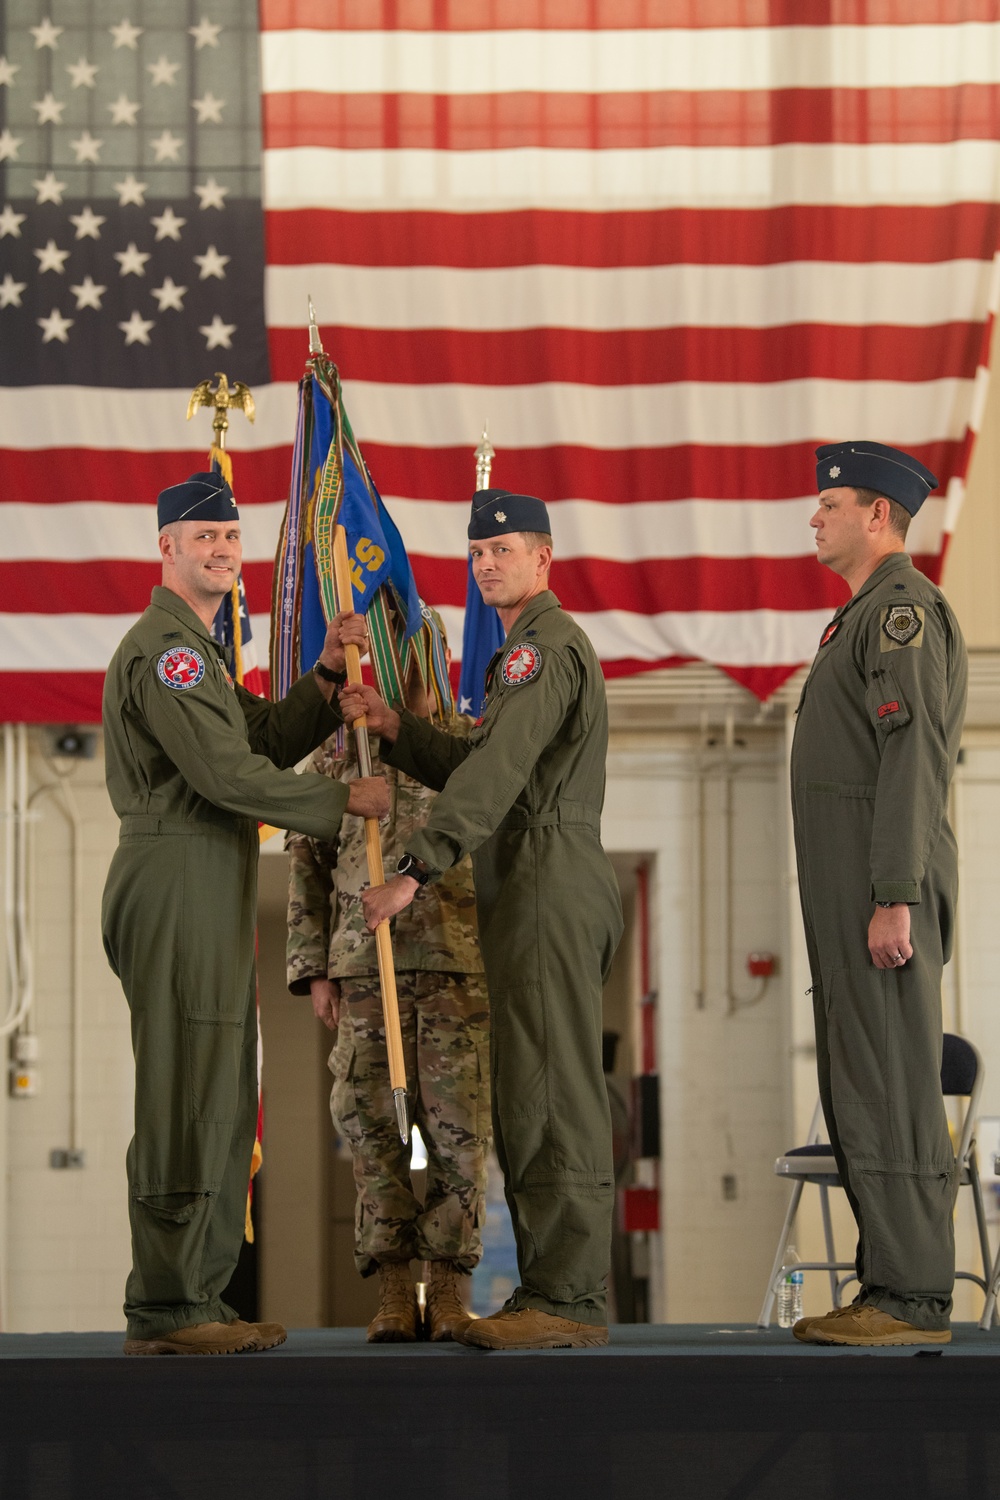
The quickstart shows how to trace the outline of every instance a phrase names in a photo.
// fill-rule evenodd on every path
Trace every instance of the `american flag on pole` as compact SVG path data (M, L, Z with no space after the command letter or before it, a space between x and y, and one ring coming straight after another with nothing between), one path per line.
M843 587L812 556L813 447L832 438L868 437L908 447L943 479L911 530L911 550L933 576L955 522L985 388L1000 227L1000 23L993 0L260 0L259 15L238 0L115 0L9 0L0 58L0 713L10 719L96 719L102 668L156 579L151 503L158 489L202 465L205 438L183 424L190 387L219 367L254 387L258 423L235 436L249 606L263 657L274 547L290 474L295 388L306 352L307 294L312 293L368 465L405 540L422 597L441 610L457 651L465 596L465 529L477 438L488 422L497 484L541 495L551 506L556 543L555 590L590 633L609 675L704 658L766 696L811 652Z

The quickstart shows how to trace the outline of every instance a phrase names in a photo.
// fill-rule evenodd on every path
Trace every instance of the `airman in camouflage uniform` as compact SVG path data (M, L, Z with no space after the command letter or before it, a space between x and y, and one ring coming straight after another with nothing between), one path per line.
M289 835L290 875L287 976L292 993L310 993L314 979L327 977L339 987L339 1026L329 1064L334 1080L330 1106L335 1126L351 1147L357 1188L355 1260L362 1277L379 1273L383 1304L368 1333L371 1340L413 1338L416 1332L416 1302L408 1274L411 1258L431 1262L428 1302L431 1337L448 1337L459 1308L456 1275L469 1274L480 1259L486 1159L490 1134L488 1001L478 940L471 866L466 859L426 892L394 923L393 950L411 1117L419 1127L429 1154L425 1204L412 1191L409 1150L399 1139L389 1080L375 938L367 929L360 897L369 880L363 826L357 821L332 843L300 835ZM390 789L390 815L380 828L384 864L391 871L410 838L427 822L436 794L401 772L376 763L372 775L385 777ZM341 752L334 737L313 755L308 768L347 784L359 775L353 743ZM471 721L454 715L446 727L451 734L466 736Z

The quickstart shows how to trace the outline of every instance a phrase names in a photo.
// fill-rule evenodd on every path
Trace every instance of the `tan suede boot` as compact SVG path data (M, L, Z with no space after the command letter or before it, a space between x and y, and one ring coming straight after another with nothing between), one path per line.
M430 1261L426 1298L426 1332L430 1341L450 1341L454 1339L456 1331L467 1323L470 1317L463 1300L460 1289L463 1284L468 1284L468 1277L459 1271L452 1263L444 1261Z
M399 1342L416 1341L419 1335L420 1319L415 1286L411 1278L408 1262L390 1262L379 1265L377 1273L380 1295L379 1309L367 1328L367 1342Z
M599 1347L608 1345L608 1327L585 1324L531 1308L518 1309L504 1309L485 1318L470 1321L457 1332L456 1341L468 1346L489 1349L546 1349Z
M123 1352L127 1355L136 1356L183 1355L215 1355L261 1351L263 1344L254 1327L237 1319L229 1325L216 1322L198 1324L155 1337L125 1340Z

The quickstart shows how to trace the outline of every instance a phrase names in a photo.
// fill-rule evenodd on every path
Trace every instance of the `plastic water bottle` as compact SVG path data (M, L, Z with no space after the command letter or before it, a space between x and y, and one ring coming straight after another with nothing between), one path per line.
M803 1315L803 1272L798 1267L799 1258L794 1245L789 1245L786 1250L785 1263L785 1274L779 1285L777 1295L777 1323L780 1328L791 1328Z

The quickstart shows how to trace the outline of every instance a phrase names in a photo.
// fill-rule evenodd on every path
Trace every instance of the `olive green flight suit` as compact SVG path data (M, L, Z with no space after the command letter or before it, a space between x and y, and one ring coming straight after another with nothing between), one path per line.
M616 877L599 841L608 733L606 697L600 665L586 635L547 590L529 601L488 669L485 717L464 742L405 712L395 746L382 745L383 759L441 791L426 826L407 841L407 849L438 874L472 853L481 943L490 999L494 1137L515 1232L521 1282L509 1306L532 1307L594 1325L604 1325L614 1193L610 1115L602 1062L602 988L624 926Z
M134 1264L125 1289L129 1338L153 1337L196 1323L231 1320L237 1314L220 1299L239 1256L257 1112L257 1042L254 959L259 819L325 839L336 838L349 790L320 775L298 775L291 768L340 724L308 672L281 703L272 704L231 683L221 650L192 610L174 592L157 586L150 606L121 642L106 674L103 709L107 786L122 829L106 882L102 918L105 950L130 1005L136 1071L135 1134L126 1154ZM178 670L176 651L187 655Z
M939 1329L948 1325L954 1278L953 1203L957 1177L940 1087L942 969L950 954L957 887L956 845L947 817L948 788L956 764L966 699L967 659L960 629L941 592L914 568L905 552L887 558L826 628L800 700L791 761L792 797L800 891L812 979L821 1099L836 1159L859 1229L857 1264L862 1300L920 1328ZM877 901L905 901L910 908L913 957L899 969L878 970L867 951L867 931Z

